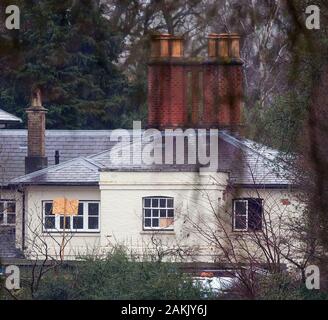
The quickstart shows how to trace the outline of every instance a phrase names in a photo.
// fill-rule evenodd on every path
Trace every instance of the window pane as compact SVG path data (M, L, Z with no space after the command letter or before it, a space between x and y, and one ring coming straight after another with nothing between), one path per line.
M84 205L83 203L79 202L78 209L78 215L83 215L83 211Z
M149 198L145 199L144 200L144 207L148 207L147 208L151 207L151 199L147 199Z
M94 216L98 216L99 212L99 203L89 203L88 206L88 211L90 217L90 215Z
M55 216L51 216L53 217L45 217L45 224L44 228L47 229L55 229Z
M98 229L98 217L89 217L88 220L88 228L91 229Z
M160 212L160 217L166 217L167 210L163 209L161 209Z
M165 208L166 206L166 199L160 199L160 206L161 208Z
M174 206L173 198L159 197L147 197L149 198L144 198L143 203L144 207L144 227L149 228L153 227L154 228L164 227L160 221L164 219L161 218L169 218L167 217L174 218L174 213L173 204ZM165 227L167 227L166 225L165 223ZM165 209L170 208L172 209Z
M2 213L0 213L0 224L3 224L4 220L3 222L4 218L4 214Z
M3 213L4 209L4 203L2 202L0 202L0 213Z
M45 215L51 215L52 213L52 203L45 203Z
M238 215L246 215L246 201L235 201L235 214Z
M151 219L145 219L145 225L144 223L145 227L151 227Z
M159 205L158 201L159 203L158 199L152 199L152 207L156 207L154 208L158 207L158 203Z
M14 214L8 214L7 217L7 223L10 224L15 224L16 220L16 215Z
M83 229L83 217L73 217L73 229Z
M159 219L152 219L152 227L158 227L159 225Z
M7 212L10 213L15 213L16 211L16 204L13 202L8 202L7 205Z
M249 199L248 204L248 226L249 230L256 231L257 231L261 230L262 226L262 200L260 199Z
M65 229L70 229L70 222L71 218L70 217L66 217L65 221L66 221L65 225ZM61 216L60 219L60 229L64 229L64 217Z
M159 222L160 223L160 227L163 228L171 228L171 229L173 228L174 220L175 219L169 218L161 218Z
M157 209L152 210L153 214L151 215L154 217L158 217L159 215L159 210Z
M235 216L235 229L242 230L246 230L246 216L242 215L244 216Z

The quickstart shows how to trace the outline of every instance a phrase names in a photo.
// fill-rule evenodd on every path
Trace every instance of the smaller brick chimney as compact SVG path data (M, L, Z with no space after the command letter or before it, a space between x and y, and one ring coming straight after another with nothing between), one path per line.
M45 115L47 111L42 105L41 95L41 91L38 89L32 92L31 105L26 111L27 112L28 126L28 153L25 159L25 173L28 174L32 172L40 170L48 166L48 161L45 155Z

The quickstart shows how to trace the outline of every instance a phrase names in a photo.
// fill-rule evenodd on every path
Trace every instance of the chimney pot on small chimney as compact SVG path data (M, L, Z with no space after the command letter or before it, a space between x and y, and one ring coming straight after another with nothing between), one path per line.
M31 107L34 108L38 108L42 107L41 90L39 89L37 89L32 92Z

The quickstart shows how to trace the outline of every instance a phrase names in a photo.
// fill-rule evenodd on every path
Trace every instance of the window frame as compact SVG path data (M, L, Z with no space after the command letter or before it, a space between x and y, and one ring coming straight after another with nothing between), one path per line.
M256 200L260 201L261 205L261 219L263 219L263 209L264 207L262 198L237 198L232 200L233 215L232 216L232 231L237 232L261 232L262 230L262 224L261 227L259 230L254 230L249 228L249 201L252 200ZM235 206L237 202L246 202L246 228L244 229L236 228L236 218ZM238 216L242 216L244 215L240 215Z
M16 200L12 199L0 199L0 203L2 203L4 204L4 211L0 214L3 214L3 223L0 223L0 226L9 226L13 227L16 226L17 212L17 205ZM15 207L15 211L14 213L10 212L9 215L14 215L15 217L15 223L8 223L8 212L5 208L6 208L8 203L14 203Z
M77 216L66 216L71 219L70 224L70 228L65 228L65 233L100 233L100 222L101 224L100 209L101 209L99 200L79 200L79 205L83 202L83 229L74 229L73 226L74 217L79 217ZM53 229L45 228L45 220L46 216L45 211L46 204L50 203L52 204L54 200L42 200L42 229L43 233L63 233L64 229L60 229L60 220L64 215L55 215L51 214L50 216L53 216L55 220L55 228ZM94 203L98 204L98 216L90 216L88 210L88 206L90 203ZM98 217L98 229L89 229L89 217ZM88 228L85 227L88 226Z
M174 197L166 196L147 196L142 198L142 230L145 231L161 231L165 232L167 231L171 232L174 231L175 214L175 210ZM160 224L158 227L154 227L150 226L150 227L145 226L145 219L151 219L151 222L154 218L157 219L151 215L151 216L146 218L145 213L145 209L151 210L158 209L158 211L163 210L167 210L165 219L169 219L169 218L173 219L173 223L168 227L160 227ZM160 207L160 200L164 200L164 198L167 202L167 200L171 199L173 203L172 207L168 207L166 202L166 207ZM152 207L152 200L156 198L159 202L159 206L157 207ZM145 200L147 199L151 200L151 206L149 207L145 207ZM171 217L168 216L168 210L173 210L173 216ZM159 211L158 220L161 218Z

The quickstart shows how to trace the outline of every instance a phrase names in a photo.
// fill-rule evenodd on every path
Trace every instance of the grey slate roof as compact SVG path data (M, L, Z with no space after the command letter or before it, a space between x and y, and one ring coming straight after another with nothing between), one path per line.
M117 164L118 158L117 152L112 153L115 149L116 142L109 142L110 131L47 131L47 152L53 155L55 150L60 150L61 155L61 159L66 160L69 158L74 158L58 165L49 167L43 170L13 180L14 183L37 184L72 184L70 185L97 184L99 181L99 171L128 171L132 172L137 171L199 171L200 164L191 165L185 164L180 165L176 164L170 165L156 164L148 165L142 164L136 165L123 163ZM246 139L237 138L223 131L219 131L219 171L229 172L231 183L251 186L258 185L286 185L290 183L286 173L281 165L274 162L278 155L278 151L271 149ZM129 149L133 147L133 141L127 141L124 145L123 149ZM97 148L98 153L92 155ZM53 156L49 161L51 166ZM22 159L22 165L24 165L24 159ZM162 144L156 146L162 147Z
M1 109L0 110L0 124L2 124L22 122L23 121L19 118Z
M80 157L84 157L98 153L111 148L114 143L109 140L110 131L106 130L46 130L46 155L48 158L48 163L49 167L55 165L55 151L58 150L60 154L60 163ZM4 129L0 131L0 185L6 185L11 180L25 174L25 158L27 154L27 130L20 130Z
M257 185L285 185L290 184L288 174L285 170L281 159L278 160L280 153L276 150L272 149L250 140L241 138L237 138L224 131L220 131L218 142L218 170L222 172L228 172L230 175L230 181L234 184L239 184L252 186ZM113 157L110 150L97 155L90 157L95 161L105 167L104 171L199 171L201 164L190 165L186 164L180 165L175 164L171 165L156 164L150 165L124 165L126 164L117 165L113 164L111 160ZM187 156L188 152L187 145L185 141L185 163L187 163ZM156 145L165 150L165 145ZM126 148L134 147L131 145Z
M220 135L225 142L230 145L234 152L223 153L222 156L226 158L225 164L228 167L226 168L230 173L230 179L234 184L251 185L286 185L291 184L291 179L290 174L286 169L286 163L279 151L247 139L237 138L222 131Z
M80 157L72 160L69 160L61 164L51 166L42 170L37 171L19 178L12 180L15 184L15 181L22 183L42 185L44 184L49 185L87 185L98 184L99 180L99 171L102 167L95 163L91 160L87 158Z

